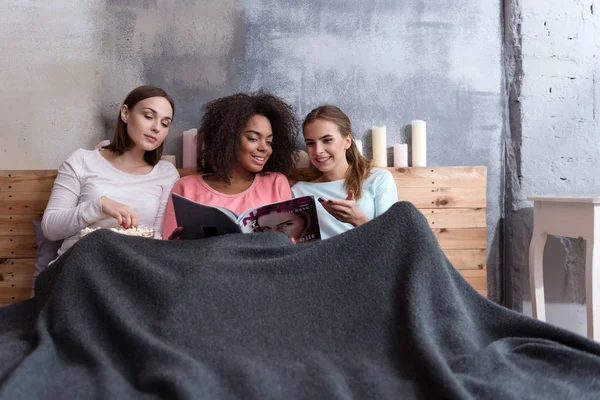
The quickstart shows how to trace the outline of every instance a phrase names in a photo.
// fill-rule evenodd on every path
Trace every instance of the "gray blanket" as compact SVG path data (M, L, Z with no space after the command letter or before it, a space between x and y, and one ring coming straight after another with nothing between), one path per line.
M477 294L449 264L421 213L408 203L398 203L380 218L336 238L304 245L292 245L282 233L236 234L194 241L167 242L123 236L102 230L85 237L38 278L35 299L0 309L0 399L124 399L147 398L189 399L385 399L410 398L453 399L598 398L600 391L600 345L584 338L502 308Z

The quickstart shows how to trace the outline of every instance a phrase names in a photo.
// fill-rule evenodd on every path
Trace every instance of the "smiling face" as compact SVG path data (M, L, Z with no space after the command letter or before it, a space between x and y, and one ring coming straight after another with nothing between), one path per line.
M163 142L168 135L169 127L172 121L173 110L168 100L163 97L151 97L138 102L131 110L125 105L121 105L121 118L127 126L127 134L134 144L134 148L141 149L145 151L152 151L158 148Z
M239 167L247 171L255 173L261 172L272 153L272 145L273 135L270 121L265 117L261 115L253 115L248 121L244 127L239 139L238 158L237 162Z
M273 212L269 214L260 216L257 221L261 229L261 231L266 232L274 231L283 233L290 238L296 240L300 238L306 226L306 222L302 216L294 213L281 213Z
M344 138L340 132L338 126L329 120L317 119L304 126L303 133L307 151L309 157L314 166L324 173L328 172L341 174L345 173L349 165L346 156L346 150L350 147L351 139L349 135Z

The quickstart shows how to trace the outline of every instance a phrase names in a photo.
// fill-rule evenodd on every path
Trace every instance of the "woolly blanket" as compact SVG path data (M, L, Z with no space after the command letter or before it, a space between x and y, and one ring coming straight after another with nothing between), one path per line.
M193 241L158 241L99 231L86 236L36 279L36 298L0 309L0 399L121 399L152 398L181 399L386 399L409 398L456 399L597 398L600 391L600 346L595 342L498 306L476 293L450 264L420 212L408 203L398 203L382 216L358 228L322 242L294 245L280 233L234 234Z

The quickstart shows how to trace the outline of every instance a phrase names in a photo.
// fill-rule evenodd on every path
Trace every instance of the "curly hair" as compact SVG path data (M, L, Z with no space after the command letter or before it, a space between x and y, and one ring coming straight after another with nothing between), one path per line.
M299 125L293 108L281 98L261 90L254 93L239 93L211 101L205 105L198 136L197 146L199 172L210 173L230 184L231 172L237 161L241 135L245 125L254 115L261 115L267 118L270 122L273 134L272 153L264 167L260 173L277 172L287 174L292 168L295 162L298 146Z

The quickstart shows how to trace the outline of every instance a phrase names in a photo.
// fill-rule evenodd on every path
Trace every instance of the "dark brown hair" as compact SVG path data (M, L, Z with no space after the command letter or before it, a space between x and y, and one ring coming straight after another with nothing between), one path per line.
M335 124L344 139L351 135L352 138L350 147L346 151L346 158L349 164L345 179L344 186L346 190L353 190L356 200L360 199L362 195L362 188L364 180L371 174L372 166L372 162L361 155L356 145L352 132L351 122L348 116L342 110L335 106L331 105L323 105L312 110L306 117L302 125L303 129L310 123L316 120L324 120L329 121Z
M169 102L172 108L174 118L175 110L174 101L164 90L154 86L144 85L136 88L130 92L122 104L127 106L129 110L133 109L137 103L148 98L155 97L163 97ZM127 130L127 124L121 119L121 112L119 108L114 137L111 143L103 148L114 152L120 155L129 150L135 145L129 136ZM163 150L164 141L158 148L152 151L146 151L144 155L144 160L149 164L153 166L157 164L161 159Z
M293 168L298 147L298 123L293 108L281 98L261 90L254 93L239 93L211 101L205 105L197 142L199 172L211 173L226 183L230 182L231 172L237 161L241 135L245 125L254 115L262 115L268 119L272 127L273 136L272 153L264 167L260 173L277 172L286 174Z

